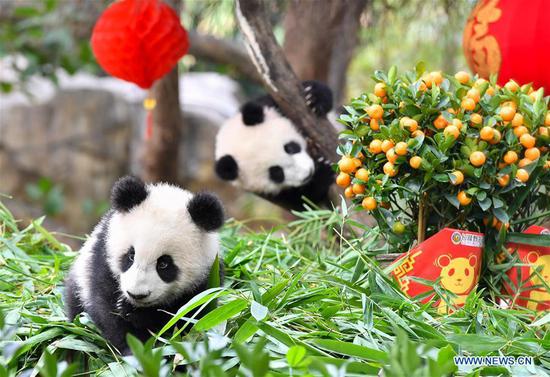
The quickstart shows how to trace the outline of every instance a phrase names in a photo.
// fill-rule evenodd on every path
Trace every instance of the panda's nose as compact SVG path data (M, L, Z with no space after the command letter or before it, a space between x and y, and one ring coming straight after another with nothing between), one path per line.
M128 291L127 290L128 295L132 298L136 300L144 299L145 298L149 296L151 292L149 292L142 294L135 294Z

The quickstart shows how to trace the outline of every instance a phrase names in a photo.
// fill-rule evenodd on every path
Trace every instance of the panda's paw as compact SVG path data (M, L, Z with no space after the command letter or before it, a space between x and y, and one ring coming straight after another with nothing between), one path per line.
M124 297L121 295L118 299L115 305L116 309L116 310L118 313L122 313L124 301Z
M319 157L318 157L317 161L321 164L328 165L326 166L330 166L333 164L330 161L321 156Z
M133 307L127 307L121 314L122 318L127 322L131 324L133 327L138 328L146 327L149 320L148 316L144 312L137 308Z
M159 323L158 319L159 317L155 310L152 310L148 308L136 308L126 316L126 320L131 323L133 327L138 328L150 328L152 329L158 327ZM165 321L160 321L166 323L168 319Z
M320 116L325 116L332 108L332 93L330 89L325 85L319 82L315 81L303 81L303 90L305 101L309 108L313 111L315 115Z
M115 306L116 306L116 310L117 312L123 319L128 320L132 314L132 313L135 309L135 308L125 297L121 295L118 299Z
M306 103L314 112L315 113L317 113L317 109L315 108L313 98L312 87L313 86L309 85L304 88L304 92Z

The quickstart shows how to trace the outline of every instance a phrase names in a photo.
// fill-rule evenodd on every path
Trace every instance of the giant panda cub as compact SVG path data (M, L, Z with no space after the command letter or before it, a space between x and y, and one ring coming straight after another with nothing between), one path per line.
M306 197L315 203L329 205L328 190L334 180L334 174L328 161L316 161L308 154L306 141L293 124L281 111L269 94L243 104L241 111L222 125L217 135L215 153L216 160L215 171L220 178L246 190L257 194L290 210L303 210L303 197ZM304 81L302 85L306 101L311 110L319 117L325 117L332 108L332 91L325 85L316 81Z
M96 226L90 238L86 241L73 265L65 282L65 301L67 316L72 321L80 312L86 312L108 340L124 354L129 354L129 349L126 343L126 334L130 333L144 341L154 332L160 330L178 309L198 293L207 289L209 273L219 251L219 242L216 230L222 226L224 218L222 205L214 195L207 193L194 194L174 186L166 184L146 184L137 178L128 176L117 181L112 189L111 200L111 209Z

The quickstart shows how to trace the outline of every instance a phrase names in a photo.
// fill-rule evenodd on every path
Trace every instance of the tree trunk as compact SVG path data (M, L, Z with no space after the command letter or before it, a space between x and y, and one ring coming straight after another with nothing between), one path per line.
M337 31L339 31L347 1L337 0L310 1L290 0L284 21L285 35L283 49L286 57L297 76L302 80L319 80L327 82L333 46Z
M341 103L345 85L345 75L355 47L357 43L357 32L360 25L359 21L361 13L367 4L367 0L324 0L320 1L306 0L290 0L284 21L285 35L283 47L284 53L297 76L302 80L317 80L327 83L333 90L337 104Z
M156 99L156 106L153 110L153 125L151 137L145 141L143 160L143 177L146 182L159 182L178 183L178 160L180 143L183 131L183 115L181 111L179 97L179 83L178 66L176 65L167 75L155 82L151 90L152 98ZM163 0L175 9L177 14L182 10L182 0Z
M149 182L158 182L160 181L174 183L178 183L178 159L180 142L183 128L183 117L180 109L179 98L179 84L178 69L176 67L164 77L156 82L152 89L152 97L156 99L156 106L153 111L153 126L151 138L145 141L145 151L143 159L143 178Z
M325 118L318 118L309 110L302 93L300 82L292 70L273 34L273 29L265 7L267 2L260 0L238 0L236 6L236 13L239 24L244 36L249 54L260 74L268 91L288 118L292 120L298 129L306 138L311 155L318 159L328 161L336 161L337 134L331 123Z
M347 81L347 71L359 40L358 32L361 26L361 16L366 8L370 5L371 0L348 0L344 15L333 45L328 82L333 91L336 106L342 105L345 100L345 92Z

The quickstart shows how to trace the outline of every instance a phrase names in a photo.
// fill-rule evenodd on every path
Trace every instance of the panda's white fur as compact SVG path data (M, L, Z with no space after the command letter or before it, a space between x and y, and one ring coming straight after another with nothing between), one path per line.
M70 276L74 277L74 282L77 287L75 292L81 302L86 305L90 303L91 291L90 286L92 282L90 276L93 272L91 268L92 266L92 250L97 241L98 234L102 227L103 220L94 228L95 229L79 251L78 256L71 267Z
M242 114L239 113L224 123L217 135L215 155L217 159L225 155L231 155L236 161L239 167L239 177L232 183L247 190L258 193L275 194L288 187L298 187L304 185L312 177L314 170L314 162L306 150L306 141L296 129L288 118L282 116L276 108L264 106L264 122L250 127L242 123ZM268 166L277 165L283 168L285 180L281 183L276 183L269 179ZM298 143L302 149L299 153L291 154L286 153L283 146L287 143L293 141Z
M143 340L147 339L152 331L158 331L176 311L196 294L207 288L209 273L219 251L219 239L216 231L223 223L223 209L217 197L207 193L195 194L169 184L154 184L146 185L139 179L132 177L124 177L113 186L112 209L103 217L81 249L65 282L65 302L67 314L71 320L81 312L87 312L108 340L127 354L126 334L131 333ZM158 267L164 263L166 268Z

